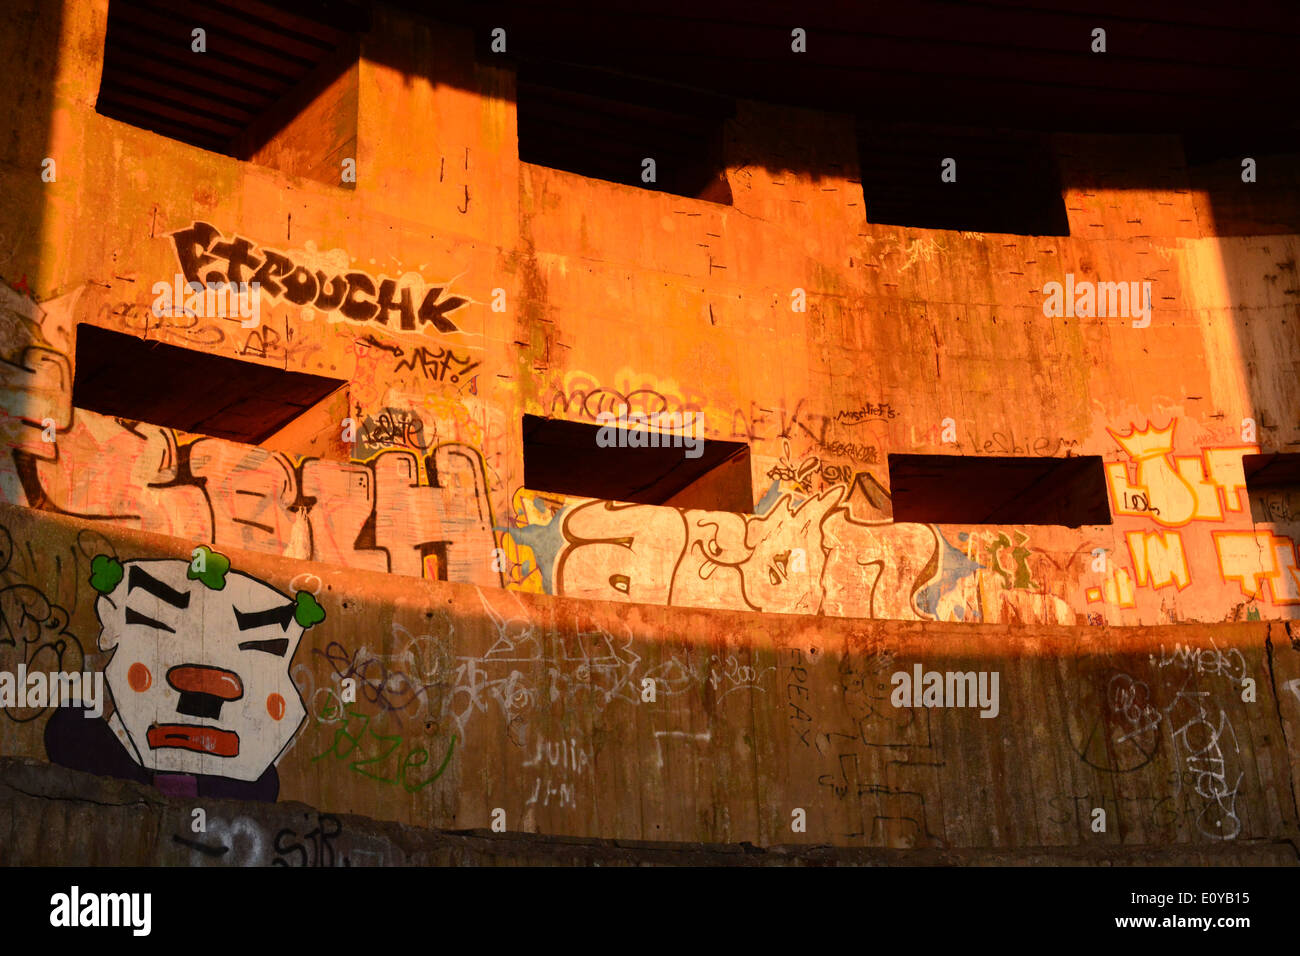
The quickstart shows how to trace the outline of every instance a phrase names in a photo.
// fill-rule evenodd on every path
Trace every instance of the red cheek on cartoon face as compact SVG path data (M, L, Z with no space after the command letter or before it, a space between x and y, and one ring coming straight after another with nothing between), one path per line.
M128 669L127 678L129 686L136 692L144 692L152 685L152 676L150 671L143 663L135 662Z
M284 698L277 693L273 693L268 696L266 704L268 713L273 720L278 721L283 718L286 710L286 706Z

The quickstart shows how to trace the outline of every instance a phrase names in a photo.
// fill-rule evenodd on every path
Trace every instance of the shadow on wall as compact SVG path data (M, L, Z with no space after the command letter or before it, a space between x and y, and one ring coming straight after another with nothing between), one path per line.
M106 537L83 522L5 506L0 511L0 569L9 609L19 588L34 632L104 652L83 669L103 677L105 721L49 700L12 705L13 674L0 674L0 740L5 751L150 783L169 795L271 799L307 802L324 814L348 812L424 827L481 828L504 816L507 830L638 840L821 844L907 848L1209 846L1286 839L1295 826L1287 745L1300 709L1300 659L1280 623L1107 629L982 627L962 633L937 624L870 625L826 617L814 630L794 617L646 607L633 616L616 606L345 573L254 554L186 556L177 543L119 530ZM207 810L224 823L197 837L187 818L160 842L193 850L195 863L270 863L294 842L237 830L225 810ZM628 803L647 809L631 816L595 811Z
M37 366L47 359L38 344L42 342L36 300L47 296L59 281L47 244L46 204L53 197L76 189L76 155L61 154L52 129L63 19L61 4L32 2L25 4L8 4L0 15L0 50L6 63L24 63L24 97L0 97L4 163L0 170L5 198L0 227L0 359ZM41 405L32 396L18 397L8 396L5 405L10 416L40 421Z

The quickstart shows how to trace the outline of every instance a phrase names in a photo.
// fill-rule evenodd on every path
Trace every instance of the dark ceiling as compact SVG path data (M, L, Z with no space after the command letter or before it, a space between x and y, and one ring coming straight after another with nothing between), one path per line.
M200 3L189 0L110 0L104 66L97 106L99 113L217 152L238 156L241 142L252 126L354 44L358 33L368 28L368 13L362 5L331 0L303 3L251 0ZM194 29L204 29L204 52L194 51Z
M793 3L788 0L621 0L515 0L425 3L397 0L399 6L474 26L486 59L488 31L499 25L507 30L508 54L523 61L574 64L660 79L699 90L860 115L866 118L1050 130L1165 132L1259 124L1296 128L1297 55L1300 51L1300 4L1296 0L1223 2L1104 0L1006 0L976 3L963 0L904 0L894 3L851 2ZM793 26L807 30L807 53L795 54L790 49ZM1091 53L1092 30L1106 29L1106 53Z
M494 0L388 0L419 16L472 27L481 59L534 71L578 67L672 84L686 98L742 97L858 115L866 124L899 122L1062 131L1171 132L1242 130L1290 142L1297 128L1297 55L1300 51L1300 1L1240 0L1225 2L1082 0L1074 4L1044 0L904 0L898 3L838 2L798 4L785 0ZM212 150L240 155L240 137L300 87L346 60L380 0L111 0L99 112ZM199 59L190 51L193 28L207 30L207 54ZM493 27L507 29L506 56L488 51ZM807 53L790 52L793 27L807 30ZM1091 53L1092 30L1106 29L1107 52Z

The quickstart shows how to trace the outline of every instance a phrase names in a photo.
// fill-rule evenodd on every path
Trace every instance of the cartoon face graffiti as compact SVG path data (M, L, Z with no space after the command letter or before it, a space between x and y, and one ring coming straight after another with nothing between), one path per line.
M101 594L95 608L101 624L100 649L113 655L104 672L115 708L109 725L135 761L150 771L226 777L254 782L280 757L305 719L305 708L288 670L303 631L325 616L310 594L301 591L296 600L248 575L231 571L225 556L199 548L193 561L96 559L92 583Z

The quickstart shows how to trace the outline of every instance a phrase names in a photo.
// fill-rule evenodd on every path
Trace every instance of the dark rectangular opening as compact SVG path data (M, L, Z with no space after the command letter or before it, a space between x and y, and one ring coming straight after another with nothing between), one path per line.
M250 444L259 444L326 397L347 384L341 380L247 362L144 339L86 324L77 325L72 405L92 412Z
M1253 521L1257 523L1287 523L1300 522L1300 454L1289 453L1243 455L1243 468Z
M947 129L909 124L863 124L858 129L859 161L867 220L872 223L988 233L1067 236L1070 231L1055 158L1045 134L997 129ZM942 178L945 159L955 160L955 181L945 182Z
M752 482L748 445L716 440L691 439L691 449L700 451L699 457L687 457L688 446L673 447L682 436L662 429L609 427L524 415L523 426L525 486L531 490L632 503L664 505L748 514L753 512ZM644 441L656 440L661 447L632 447ZM686 435L699 434L687 424Z
M1188 183L1194 194L1203 196L1216 236L1244 236L1290 234L1300 231L1300 131L1281 127L1243 128L1183 135L1183 142L1188 168ZM1248 158L1255 162L1250 181L1243 180L1243 161Z
M730 205L732 200L723 157L723 123L735 113L733 100L595 70L526 62L520 65L517 80L517 117L520 161L576 173L588 177ZM643 180L644 160L654 160L654 182Z
M108 12L102 76L95 109L100 114L203 149L280 168L280 160L257 154L277 132L286 127L357 60L357 34L368 28L369 12L354 0L313 3L302 0L233 0L205 5L167 3L163 0L111 0ZM355 104L345 95L342 106L330 103L328 122L315 123L314 135L324 158L342 143L355 141ZM342 185L341 169L330 173L296 168L287 171ZM314 137L298 132L292 145L310 145Z
M1112 524L1101 456L1076 456L1061 458L1025 457L969 457L965 456L890 454L888 460L894 521L945 524L1034 525L1059 525L1072 527Z

